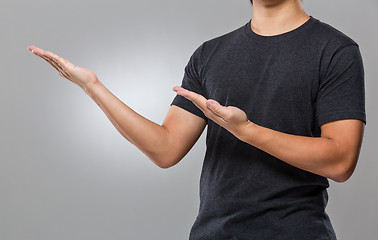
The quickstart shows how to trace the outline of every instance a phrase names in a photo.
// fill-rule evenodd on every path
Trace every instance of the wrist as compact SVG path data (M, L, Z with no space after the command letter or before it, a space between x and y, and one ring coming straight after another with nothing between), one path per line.
M82 88L87 95L91 97L95 94L96 90L104 86L97 78L94 82L93 80L90 84L88 84Z
M249 120L240 128L239 132L238 130L237 138L240 140L244 142L247 142L248 138L250 138L253 134L253 132L255 128L256 124L255 124Z

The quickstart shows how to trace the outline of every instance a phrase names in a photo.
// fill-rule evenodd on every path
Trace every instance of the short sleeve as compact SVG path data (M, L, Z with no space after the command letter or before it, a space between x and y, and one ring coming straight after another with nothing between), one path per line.
M323 79L320 80L318 92L316 100L316 116L319 126L327 122L344 119L358 119L362 121L366 124L365 104L364 69L361 54L358 45L352 44L342 48L334 54L331 60Z
M200 78L200 74L199 74L201 66L200 57L201 57L202 45L196 49L196 50L192 55L184 70L184 74L181 86L186 89L197 93L201 95L207 97L204 93ZM185 110L202 118L207 122L207 118L201 110L193 103L191 101L180 95L176 95L171 104L169 105L175 105L184 109Z

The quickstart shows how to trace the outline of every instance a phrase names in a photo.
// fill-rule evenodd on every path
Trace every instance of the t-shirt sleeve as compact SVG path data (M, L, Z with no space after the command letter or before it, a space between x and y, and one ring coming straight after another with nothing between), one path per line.
M204 91L202 86L199 72L200 72L200 56L202 49L202 45L196 49L196 50L192 55L184 70L184 74L181 86L186 89L197 93L205 97ZM185 110L206 120L207 123L207 118L201 110L192 102L184 97L180 95L176 95L170 105L175 105L184 109Z
M323 79L321 79L316 100L316 116L319 126L327 122L344 119L358 119L363 121L366 126L365 101L364 72L362 57L358 45L352 44L342 48L334 54L328 67Z

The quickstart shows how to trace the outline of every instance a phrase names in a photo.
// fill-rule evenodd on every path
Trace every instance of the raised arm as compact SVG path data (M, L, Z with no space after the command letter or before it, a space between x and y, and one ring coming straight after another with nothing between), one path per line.
M97 77L93 72L86 68L77 66L51 52L43 50L34 46L29 46L28 49L38 56L45 60L58 71L60 75L81 87L87 95L91 97L102 110L120 133L125 138L139 149L158 166L162 168L168 168L176 164L183 158L196 142L205 128L206 124L204 119L176 106L172 105L162 125L153 122L138 114L112 94Z

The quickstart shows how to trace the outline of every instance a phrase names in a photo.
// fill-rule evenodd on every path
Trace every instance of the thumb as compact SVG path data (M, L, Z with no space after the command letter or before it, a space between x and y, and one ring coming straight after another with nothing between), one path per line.
M206 104L209 109L216 114L221 116L224 115L225 115L226 107L223 106L218 103L217 101L209 99L210 100L207 100Z

